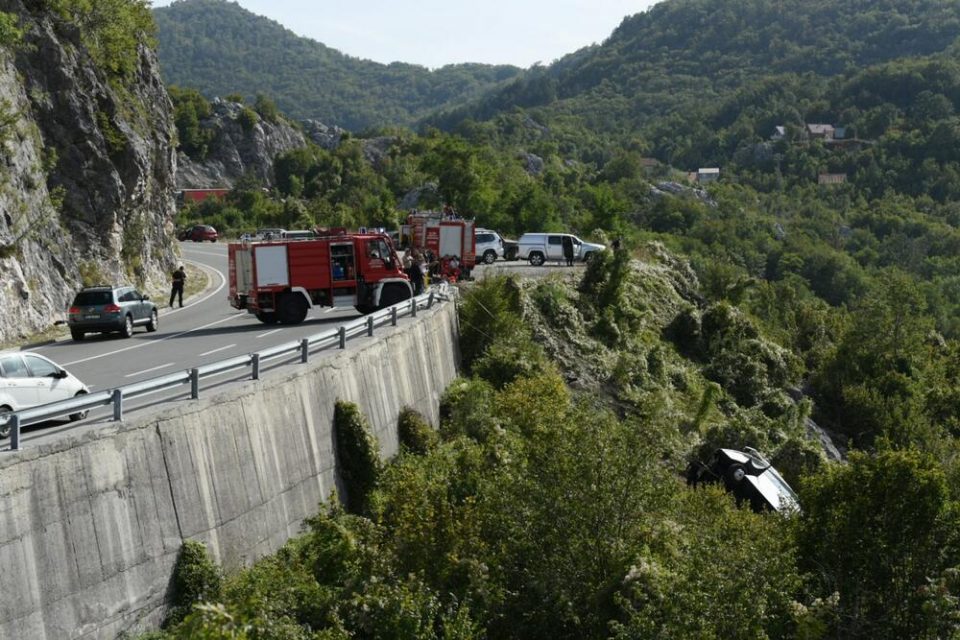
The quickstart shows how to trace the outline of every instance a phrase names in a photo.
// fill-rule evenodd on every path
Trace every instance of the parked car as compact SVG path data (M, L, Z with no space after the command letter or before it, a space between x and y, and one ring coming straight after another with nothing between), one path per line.
M190 240L194 242L201 242L205 241L216 242L218 239L218 233L216 229L209 225L195 225L191 227L184 233L182 238L177 237L182 240Z
M127 338L132 335L135 326L145 326L149 333L158 330L158 310L156 305L146 296L133 287L123 286L98 286L84 288L77 293L68 311L68 324L72 338L76 341L83 340L86 333L97 332L105 333L118 332Z
M799 510L799 503L797 495L779 473L759 452L752 448L747 448L743 451L722 448L716 450L710 460L705 464L699 461L692 462L687 469L687 483L694 486L703 483L723 483L724 487L735 496L738 504L748 500L753 511L760 512L771 510L781 512Z
M0 438L9 437L11 425L4 415L34 406L70 399L90 391L81 381L54 362L43 356L32 352L0 353ZM88 412L84 411L69 415L70 420L79 420L85 417Z
M475 230L475 254L478 262L482 262L486 264L492 264L498 258L503 259L505 254L504 239L495 231L479 228Z
M571 234L553 233L524 233L519 240L518 258L528 260L532 266L539 266L548 261L564 261L563 248L563 238L568 237L572 239L574 252L574 259L580 261L588 261L596 253L606 249L605 245L586 242Z

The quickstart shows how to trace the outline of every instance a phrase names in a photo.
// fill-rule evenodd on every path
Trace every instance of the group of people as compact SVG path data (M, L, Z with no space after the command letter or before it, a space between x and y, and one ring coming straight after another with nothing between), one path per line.
M437 258L431 250L414 247L407 249L403 255L402 259L404 271L409 277L414 290L414 295L419 295L424 291L431 278L447 280L453 282L459 281L461 277L461 265L459 257L455 255L447 255Z

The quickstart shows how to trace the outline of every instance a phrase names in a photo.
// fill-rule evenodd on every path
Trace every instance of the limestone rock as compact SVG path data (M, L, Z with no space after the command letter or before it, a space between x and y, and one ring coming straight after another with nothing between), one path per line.
M25 37L17 47L0 47L0 111L9 123L0 128L0 337L0 342L13 342L65 318L66 308L83 279L147 285L161 282L175 260L171 238L173 212L174 136L171 105L161 81L154 52L142 46L137 49L135 71L124 78L111 77L93 62L76 28L51 12L38 11L16 0L4 4L4 10L17 16Z

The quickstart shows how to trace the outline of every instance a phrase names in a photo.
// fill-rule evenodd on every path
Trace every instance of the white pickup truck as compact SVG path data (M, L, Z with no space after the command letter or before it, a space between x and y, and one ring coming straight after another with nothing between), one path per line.
M556 233L527 233L520 236L518 258L522 260L528 260L532 266L539 266L548 261L564 261L563 244L564 237L571 238L573 244L574 260L583 261L588 261L595 252L604 251L605 245L586 242L570 234Z

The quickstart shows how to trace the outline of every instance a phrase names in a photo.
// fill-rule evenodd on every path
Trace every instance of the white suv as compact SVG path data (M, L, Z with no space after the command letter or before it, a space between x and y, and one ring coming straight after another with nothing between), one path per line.
M52 361L36 353L24 352L0 354L0 422L0 438L7 437L11 426L9 420L4 419L4 414L35 406L69 399L75 396L88 393L88 388L81 381ZM86 416L86 412L70 414L70 420L79 420Z
M501 236L495 231L479 228L475 230L475 251L477 262L482 262L486 264L492 264L498 258L504 259L504 242Z
M520 236L518 258L528 260L532 266L540 266L549 261L564 261L563 244L564 238L570 238L573 248L575 260L586 262L590 260L594 254L604 250L606 245L586 242L571 234L555 233L527 233Z

